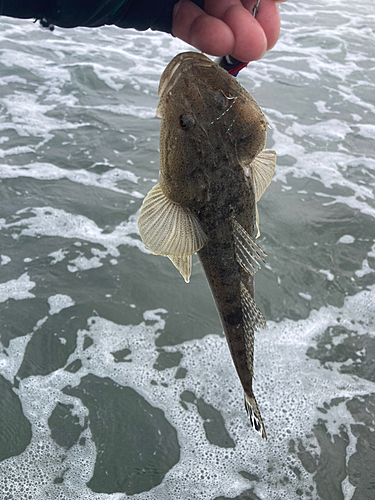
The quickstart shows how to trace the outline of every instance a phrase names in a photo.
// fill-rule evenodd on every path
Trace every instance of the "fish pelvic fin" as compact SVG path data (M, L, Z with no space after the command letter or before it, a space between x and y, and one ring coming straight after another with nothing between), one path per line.
M259 221L259 214L257 206L257 204L255 204L256 216L256 231L257 229L256 239L259 238L260 234Z
M233 216L232 222L235 245L236 261L242 266L245 271L251 275L254 275L261 267L261 262L266 263L265 259L267 255L255 241L250 236L244 228L238 223ZM258 223L258 216L257 218L257 225Z
M249 418L251 425L256 432L261 435L263 439L267 441L267 436L264 424L255 398L253 394L247 394L245 391L244 398L245 408Z
M155 254L169 257L172 262L182 275L187 283L189 282L191 271L191 255L199 251L204 245L208 239L202 228L198 219L189 209L169 200L164 194L159 184L157 184L150 191L145 198L142 204L138 220L138 227L141 238L145 246Z
M191 255L184 257L178 257L170 255L168 255L168 257L176 268L178 269L180 273L183 277L186 283L190 282L191 271L192 261L192 257Z

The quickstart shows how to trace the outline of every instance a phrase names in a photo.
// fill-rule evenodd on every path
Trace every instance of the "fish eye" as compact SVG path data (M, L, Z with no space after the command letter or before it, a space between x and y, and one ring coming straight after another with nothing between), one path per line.
M180 127L186 130L188 130L192 128L195 124L195 120L192 114L181 114L179 118L179 123Z

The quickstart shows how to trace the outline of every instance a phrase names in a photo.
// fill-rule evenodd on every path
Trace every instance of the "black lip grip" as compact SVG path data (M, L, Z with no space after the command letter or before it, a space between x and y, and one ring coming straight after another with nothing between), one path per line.
M248 66L248 62L244 62L234 58L232 56L228 55L223 57L218 62L219 66L226 70L227 72L233 76L237 76L240 70Z

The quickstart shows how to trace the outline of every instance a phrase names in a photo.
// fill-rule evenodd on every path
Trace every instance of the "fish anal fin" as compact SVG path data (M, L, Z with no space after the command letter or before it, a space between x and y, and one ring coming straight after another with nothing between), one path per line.
M243 267L245 271L251 275L254 275L261 267L261 262L265 263L266 254L255 242L241 225L232 217L232 222L235 245L236 261Z
M186 257L198 252L208 240L197 217L187 208L171 201L164 194L159 184L156 184L151 190L145 198L141 207L138 222L139 232L144 245L156 255L179 257Z
M248 395L245 391L244 396L244 400L245 406L251 425L256 432L261 435L263 439L267 441L267 437L265 427L255 398L253 394Z
M262 313L256 304L250 293L242 282L240 284L241 300L244 328L245 332L248 332L252 330L265 329L266 327L266 321Z
M183 257L177 257L170 255L168 255L168 257L183 277L186 283L190 283L191 269L192 259L191 255Z
M252 162L250 166L251 174L255 196L256 202L258 202L271 182L274 172L276 164L276 152L272 150L268 150L260 152L257 156Z

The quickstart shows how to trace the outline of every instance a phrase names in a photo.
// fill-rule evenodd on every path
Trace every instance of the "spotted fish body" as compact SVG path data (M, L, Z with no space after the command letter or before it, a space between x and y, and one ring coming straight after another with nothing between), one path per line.
M258 230L257 203L272 179L276 155L273 151L264 151L267 121L256 102L235 79L202 54L188 52L176 56L165 69L160 81L158 115L162 117L160 143L160 167L159 184L152 189L143 202L138 223L141 236L146 246L156 254L168 256L188 283L191 271L191 255L197 252L208 280L226 336L232 357L245 394L245 405L252 425L266 440L266 433L252 389L253 371L254 330L265 327L265 321L254 301L254 275L266 255L255 242Z

